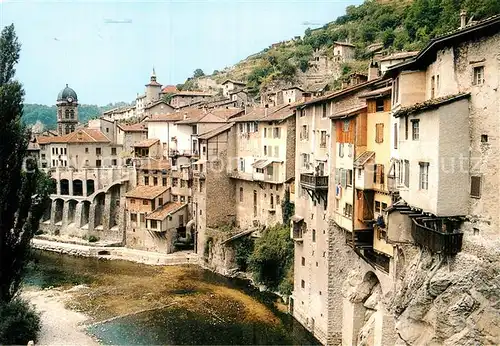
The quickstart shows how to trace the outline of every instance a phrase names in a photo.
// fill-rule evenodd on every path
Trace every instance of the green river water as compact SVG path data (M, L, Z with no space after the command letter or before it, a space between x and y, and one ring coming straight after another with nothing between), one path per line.
M70 288L76 285L85 285L84 289L75 291L67 304L68 308L84 312L92 319L86 330L104 344L137 345L227 345L231 344L250 345L319 345L318 341L289 315L284 312L284 306L272 295L259 292L244 281L228 279L195 266L154 267L123 261L111 261L73 257L36 251L25 280L26 285L43 288L52 287Z

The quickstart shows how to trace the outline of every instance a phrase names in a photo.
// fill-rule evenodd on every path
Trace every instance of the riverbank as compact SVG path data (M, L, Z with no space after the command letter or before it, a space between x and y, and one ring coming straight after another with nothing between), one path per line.
M35 306L36 310L41 314L41 328L37 345L71 345L94 346L99 345L98 341L85 333L86 324L90 321L88 316L79 312L68 309L65 305L72 297L70 292L76 289L71 289L64 291L58 289L38 290L30 288L22 291L21 297L25 299Z
M32 241L32 246L34 249L47 251L79 257L85 257L114 260L121 260L150 265L171 265L198 264L198 258L197 254L191 251L181 251L167 254L137 250L119 246L110 246L106 244L101 245L95 244L85 245L81 243L72 242L51 240L35 238Z

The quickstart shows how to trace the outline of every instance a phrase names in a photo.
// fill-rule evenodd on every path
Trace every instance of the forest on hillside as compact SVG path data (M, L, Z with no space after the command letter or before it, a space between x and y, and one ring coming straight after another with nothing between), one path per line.
M45 129L55 129L57 121L56 117L57 115L57 110L55 105L50 106L38 104L24 104L23 109L22 121L29 126L34 125L38 120L44 125ZM128 105L126 102L119 102L118 103L114 103L103 106L80 104L78 107L78 115L80 123L86 123L90 119L100 116L103 112L111 109Z
M367 47L374 43L381 43L387 53L420 50L433 38L454 30L459 27L461 10L467 11L467 19L477 21L500 13L500 0L431 0L393 1L382 4L374 0L368 0L358 6L348 6L344 15L318 29L307 29L302 38L291 45L283 45L276 48L268 48L241 63L248 65L250 61L252 67L246 77L248 85L256 94L261 88L276 81L294 81L298 71L306 72L309 66L308 62L311 58L315 49L323 49L328 53L333 54L332 46L335 41L342 41L349 40L356 48L356 59L366 61L371 57ZM347 65L342 68L346 75L351 72L353 66Z

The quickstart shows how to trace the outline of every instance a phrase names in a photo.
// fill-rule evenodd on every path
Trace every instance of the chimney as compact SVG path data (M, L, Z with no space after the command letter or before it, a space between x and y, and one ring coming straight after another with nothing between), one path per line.
M374 61L371 61L368 71L368 81L370 81L379 77L380 73L380 71L378 63Z
M461 29L465 28L466 24L466 20L467 12L464 10L463 9L460 13L460 29Z

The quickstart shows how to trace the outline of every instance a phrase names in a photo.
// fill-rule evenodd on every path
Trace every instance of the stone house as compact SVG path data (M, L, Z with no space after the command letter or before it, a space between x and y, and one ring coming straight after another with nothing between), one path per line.
M144 109L143 116L147 116L149 117L166 114L173 113L175 110L175 108L163 100L161 99L156 101L155 101L144 107Z
M133 147L134 143L143 141L143 140L147 139L147 135L148 131L147 127L147 123L143 122L130 125L122 124L117 124L117 132L116 134L117 142L122 144L122 149L121 156L124 158L128 158L133 156L134 151Z
M237 90L230 91L228 96L230 100L231 101L232 101L234 106L236 107L243 108L249 104L249 98L248 94L245 90L241 89L235 89Z
M195 239L196 239L195 248L196 252L201 256L203 256L206 241L206 232L207 228L216 228L223 225L232 225L235 220L235 192L234 183L227 173L227 167L230 157L228 156L229 148L234 146L235 137L229 133L234 123L229 123L204 133L197 135L197 141L199 148L200 156L199 160L193 163L193 201L192 212L195 228L196 226ZM213 196L220 196L220 192L224 192L224 198L216 198Z
M490 48L500 45L500 17L496 16L466 27L464 17L460 29L435 39L417 55L401 64L388 68L385 77L393 79L392 104L394 135L391 153L399 183L398 191L403 201L411 208L415 208L416 212L410 215L419 243L434 250L448 238L458 239L458 229L464 232L465 240L475 241L472 233L479 234L493 246L498 243L498 228L500 221L498 209L500 184L497 176L500 145L493 139L498 136L499 123L497 115L500 106L497 91L500 80L498 53ZM431 233L428 229L439 230L434 243L428 243ZM453 253L460 250L461 240L454 246L443 251ZM466 219L462 226L457 221ZM427 215L419 218L419 213Z
M385 73L391 65L392 66L401 63L410 59L414 57L418 54L418 51L411 51L407 52L402 52L391 54L387 56L380 58L379 61L380 69L381 73Z
M304 89L299 86L290 86L292 87L285 88L281 91L283 91L283 102L286 104L291 104L300 101L304 92Z
M188 106L192 106L202 101L212 98L214 94L206 92L200 91L181 91L174 94L170 102L170 105L175 108L179 108Z
M289 106L279 106L271 108L263 107L256 108L248 114L234 119L235 125L231 130L231 134L235 139L235 146L231 149L228 166L228 173L234 180L236 191L236 225L242 229L257 228L282 223L282 217L281 202L284 198L286 181L294 176L295 152L295 120L293 116L294 112Z
M230 93L234 91L243 89L246 87L246 83L239 81L228 79L221 83L222 87L223 95L226 97L230 97Z
M352 60L355 58L355 47L354 45L347 42L342 42L336 41L333 46L334 56L333 60L336 62L344 62Z

